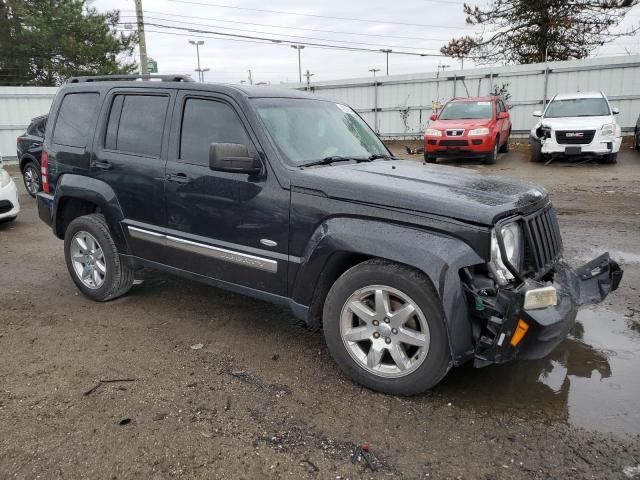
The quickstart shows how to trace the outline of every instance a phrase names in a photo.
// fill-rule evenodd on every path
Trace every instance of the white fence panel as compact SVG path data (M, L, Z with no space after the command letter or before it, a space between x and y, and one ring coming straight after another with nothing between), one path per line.
M24 133L32 118L48 113L53 99L57 91L56 87L0 87L0 154L7 157L14 157L16 153L16 137Z
M453 97L489 95L495 86L507 85L515 136L526 136L535 121L531 115L533 111L542 109L545 96L545 65L541 64L523 65L440 72L441 79L434 73L377 77L376 81L378 92L376 105L375 87L372 78L363 78L313 83L310 88L315 94L334 101L349 104L359 112L368 123L385 138L410 138L421 137L437 104L442 104ZM640 113L640 55L619 57L599 58L562 62L549 62L547 100L559 93L582 91L602 91L607 95L613 106L620 109L619 122L625 134L631 134ZM301 88L297 85L285 85L290 88Z

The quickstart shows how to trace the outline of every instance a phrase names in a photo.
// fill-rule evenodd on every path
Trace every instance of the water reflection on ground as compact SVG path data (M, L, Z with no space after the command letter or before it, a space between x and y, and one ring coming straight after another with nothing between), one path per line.
M535 361L519 361L504 365L477 369L467 366L452 371L434 393L447 397L453 403L491 414L508 411L524 415L531 415L555 421L567 421L575 425L606 432L640 434L640 319L634 320L600 308L580 311L573 334L547 358Z

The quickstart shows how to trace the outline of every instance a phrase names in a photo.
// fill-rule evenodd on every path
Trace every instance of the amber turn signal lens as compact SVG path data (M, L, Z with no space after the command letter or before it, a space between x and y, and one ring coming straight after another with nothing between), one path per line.
M520 343L529 329L529 325L521 319L517 323L516 329L510 341L511 345L515 347Z

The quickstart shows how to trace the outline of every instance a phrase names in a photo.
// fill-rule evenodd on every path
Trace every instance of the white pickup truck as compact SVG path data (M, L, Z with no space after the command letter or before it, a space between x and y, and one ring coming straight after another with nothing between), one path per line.
M544 112L537 111L532 114L540 119L531 130L529 142L532 162L541 162L550 157L571 156L582 159L592 157L600 163L616 163L621 144L621 129L614 116L619 113L617 109L611 107L607 98L602 92L582 92L556 95L549 103Z

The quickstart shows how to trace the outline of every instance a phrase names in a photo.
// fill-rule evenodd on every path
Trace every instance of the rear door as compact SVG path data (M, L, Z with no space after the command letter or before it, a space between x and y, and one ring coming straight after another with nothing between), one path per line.
M246 287L281 295L286 295L286 276L288 264L289 192L281 187L263 155L264 175L253 175L213 171L209 167L209 147L211 143L237 143L247 145L252 152L261 152L258 142L241 111L234 102L222 95L184 91L177 98L173 120L165 190L167 214L167 237L169 264L178 268Z
M163 229L166 222L164 203L164 182L168 137L165 133L173 100L172 90L159 89L115 89L110 92L105 103L100 132L91 166L92 175L110 185L117 197L112 200L119 203L125 218L123 227L128 236L130 249L135 256L163 263L164 252L159 231Z

